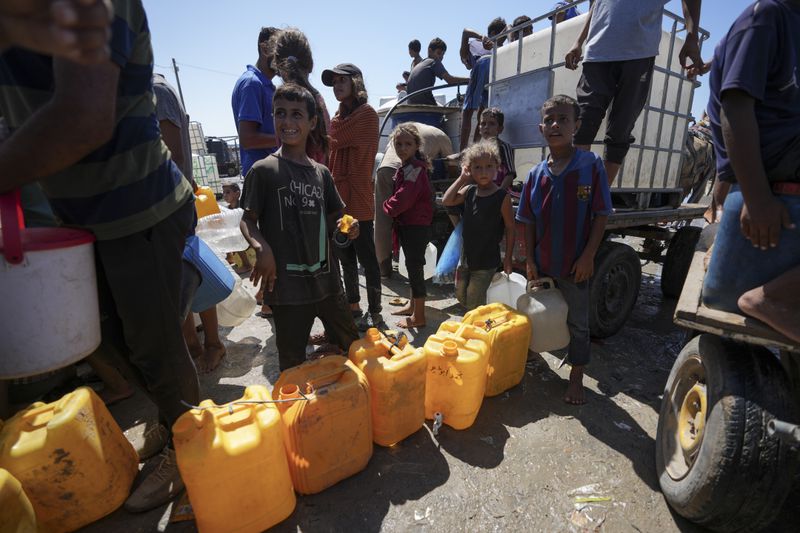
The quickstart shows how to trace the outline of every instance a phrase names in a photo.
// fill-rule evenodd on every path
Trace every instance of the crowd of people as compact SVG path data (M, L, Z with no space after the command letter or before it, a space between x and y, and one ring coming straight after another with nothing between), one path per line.
M213 369L225 355L213 310L202 313L206 344L200 345L188 312L200 275L181 255L196 219L185 112L162 79L152 76L153 57L146 15L139 0L39 0L32 2L0 0L0 110L11 133L0 144L0 192L23 187L30 193L43 193L53 222L93 232L103 330L101 346L89 359L120 399L138 385L158 407L160 423L140 457L162 453L158 464L124 504L129 511L143 511L166 503L183 489L169 432L177 417L201 400L197 373ZM258 56L234 85L231 102L239 136L244 187L227 187L225 200L244 209L242 233L256 255L249 278L261 289L261 316L273 318L280 370L304 362L308 343L326 343L322 350L345 350L369 327L383 327L381 276L392 276L393 235L404 253L410 296L398 326L424 329L426 286L423 272L434 207L429 175L431 160L452 153L449 138L436 128L416 123L398 124L373 179L373 164L378 148L378 116L368 102L364 73L352 62L323 69L320 82L332 88L339 105L332 119L310 77L314 67L310 44L301 30L265 27L257 37ZM447 44L433 38L423 59L419 41L411 41L408 93L432 87L436 77L469 85L463 116L468 124L477 108L479 143L461 134L461 174L442 199L463 226L463 256L455 292L466 310L485 303L487 286L498 269L510 272L515 220L525 225L527 279L552 276L568 303L570 381L563 400L584 404L583 371L590 358L588 320L589 284L611 206L610 188L632 142L631 131L647 99L661 35L662 1L594 0L578 40L565 57L566 68L583 68L575 96L555 95L542 105L539 128L550 150L546 159L530 170L515 214L508 189L516 174L512 149L500 139L505 114L484 99L488 51L509 28L501 18L490 22L486 36L465 28L460 53L471 77L452 77L441 64ZM718 178L732 182L703 292L707 304L756 316L799 343L800 241L795 225L800 221L800 142L795 123L800 114L800 90L796 69L800 48L800 4L795 0L763 0L740 16L716 50L711 69L710 128L716 150ZM702 68L698 34L700 0L683 0L686 35L680 59L690 73ZM588 150L608 113L603 158ZM366 311L361 310L358 265L363 267L368 299ZM563 1L555 23L577 13ZM320 339L309 336L316 317L325 325ZM413 96L413 103L435 104L429 91ZM26 201L26 216L34 217L41 202ZM530 26L509 33L510 40L524 38ZM518 17L511 27L521 27L528 17Z

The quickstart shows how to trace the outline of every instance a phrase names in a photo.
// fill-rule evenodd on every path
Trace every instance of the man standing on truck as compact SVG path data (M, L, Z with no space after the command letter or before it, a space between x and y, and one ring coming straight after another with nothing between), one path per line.
M431 40L428 49L428 57L417 64L411 71L407 84L408 95L422 89L434 87L436 78L444 79L448 84L467 83L470 78L462 77L455 77L448 73L442 62L447 46L443 40L437 37ZM419 104L436 105L436 101L430 91L408 98L407 104Z
M633 2L622 0L595 0L590 8L583 28L575 44L565 57L566 67L572 70L577 69L579 62L583 60L583 71L576 90L580 111L580 125L574 140L576 147L583 150L590 150L606 112L610 108L604 141L605 147L604 162L610 185L614 181L630 146L635 140L630 134L649 96L655 57L658 53L662 29L662 10L668 0L640 0ZM701 0L682 0L687 35L679 56L683 68L696 69L703 65L699 50L699 38L698 34ZM586 41L585 57L581 52ZM687 57L693 64L686 67Z
M253 163L264 158L276 150L278 143L272 118L272 97L276 88L271 81L276 73L270 67L267 44L271 36L279 31L273 27L262 27L258 39L259 56L255 66L247 64L247 69L236 82L232 96L232 107L239 137L241 171L242 177L246 175Z

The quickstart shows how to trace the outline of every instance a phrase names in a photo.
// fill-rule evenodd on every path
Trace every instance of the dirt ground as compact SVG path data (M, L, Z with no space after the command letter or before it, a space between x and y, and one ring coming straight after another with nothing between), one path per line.
M445 426L434 438L429 423L399 445L387 449L376 446L367 469L319 494L298 497L296 511L274 531L592 531L689 532L704 531L671 512L660 493L655 472L654 444L660 396L672 364L685 339L685 333L671 323L675 301L662 299L659 284L660 266L645 265L639 297L633 314L618 335L595 343L586 381L588 404L577 408L561 401L569 368L557 369L559 358L547 353L530 357L523 383L504 394L485 400L473 427L459 432ZM279 375L272 321L252 317L239 327L222 331L228 355L214 373L201 377L203 395L221 404L239 398L247 384L273 384ZM123 531L195 531L194 522L169 523L171 505L136 516L121 510L84 529L88 532ZM139 393L111 409L128 437L135 441L155 418L155 408ZM428 328L410 336L414 345L419 347L443 320L462 317L450 290L430 285ZM384 284L384 303L397 294L407 297L407 285L396 276ZM576 504L575 497L589 495L609 499L589 505ZM154 468L153 460L143 470Z

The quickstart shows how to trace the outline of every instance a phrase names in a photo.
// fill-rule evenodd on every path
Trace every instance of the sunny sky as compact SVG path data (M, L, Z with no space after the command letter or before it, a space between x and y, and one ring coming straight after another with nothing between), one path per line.
M236 135L230 104L231 91L238 76L257 59L257 38L261 26L296 27L307 33L316 62L310 81L321 91L333 115L337 105L332 93L320 80L321 71L343 62L353 62L362 69L372 105L377 107L380 97L396 94L395 86L410 63L406 44L415 37L423 43L423 57L428 41L437 36L445 40L449 47L444 60L445 67L455 76L468 76L459 59L458 50L462 28L469 27L483 33L489 21L498 15L510 22L521 13L534 17L550 9L555 2L548 0L486 2L469 0L463 2L443 1L435 2L414 0L377 2L316 0L272 2L261 0L142 0L148 14L155 55L156 71L165 74L173 84L172 57L178 62L181 85L188 112L193 120L201 121L205 135L223 136ZM703 0L701 25L712 34L703 47L703 57L709 60L717 42L751 0ZM695 95L693 113L699 116L708 98L706 77ZM666 7L680 15L681 7L679 0L671 0ZM587 10L588 2L580 10Z

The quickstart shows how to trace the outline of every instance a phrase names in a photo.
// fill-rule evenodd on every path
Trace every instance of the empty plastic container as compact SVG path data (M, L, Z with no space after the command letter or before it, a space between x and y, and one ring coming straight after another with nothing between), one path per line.
M198 219L195 233L201 238L213 249L218 253L222 254L245 250L249 246L241 231L240 224L244 211L240 208L236 209L223 209L217 213L208 215Z
M8 420L0 431L0 467L5 468L20 482L34 508L39 526L46 531L59 532L74 531L111 513L125 501L138 470L138 456L100 398L89 388L81 387L50 404L37 402Z
M349 350L349 359L366 375L370 389L373 435L374 442L382 446L391 446L419 430L425 422L424 404L427 363L423 350L415 350L404 336L388 338L376 328L369 328L365 334L364 338L352 343Z
M437 254L438 252L436 246L432 243L428 243L425 254L424 279L429 279L433 277L436 270ZM402 276L407 278L408 274L405 262L405 256L401 247L399 254L398 273Z
M484 397L486 382L486 374L489 356L489 337L487 332L468 324L446 321L441 324L437 333L429 336L423 348L427 359L427 370L425 394L425 416L429 419L435 419L438 412L442 415L442 422L457 430L469 428L476 418Z
M476 308L465 315L463 322L484 329L489 335L489 359L487 367L487 374L485 396L489 397L497 395L519 384L524 376L531 333L530 321L527 316L521 314L504 304L493 303Z
M224 267L230 272L234 279L234 286L232 291L229 296L217 304L218 325L225 327L235 327L241 324L252 315L257 305L256 300L250 289L246 286L244 281L234 272L232 266L223 260Z
M209 186L200 186L195 193L195 203L198 219L221 212L214 192Z
M34 510L19 481L5 469L0 468L0 533L33 533L37 531L36 520Z
M551 278L541 278L538 280L529 282L526 294L520 296L517 302L517 310L530 319L531 334L529 348L535 352L541 352L550 351L567 347L570 341L570 336L567 323L568 306L561 293Z
M301 494L317 493L364 469L372 456L372 431L369 389L366 377L353 363L343 356L330 356L304 363L282 372L272 391L272 399L292 399L296 401L277 404L282 414L284 442L294 489Z
M187 411L174 423L173 432L178 466L192 506L199 532L258 532L266 530L285 519L293 512L296 502L283 443L280 412L274 403L258 403L272 400L269 391L262 385L247 386L241 399L222 406L215 406L211 400L204 400L199 406L205 409Z
M487 303L500 303L515 309L518 298L526 292L527 281L525 277L518 273L513 272L509 275L504 272L498 272L494 276L490 285L487 291L486 299Z
M0 195L0 216L2 223L0 242L0 341L2 345L0 360L0 379L22 378L58 369L78 361L93 352L100 345L100 320L93 244L94 236L86 231L63 228L24 228L18 190Z

